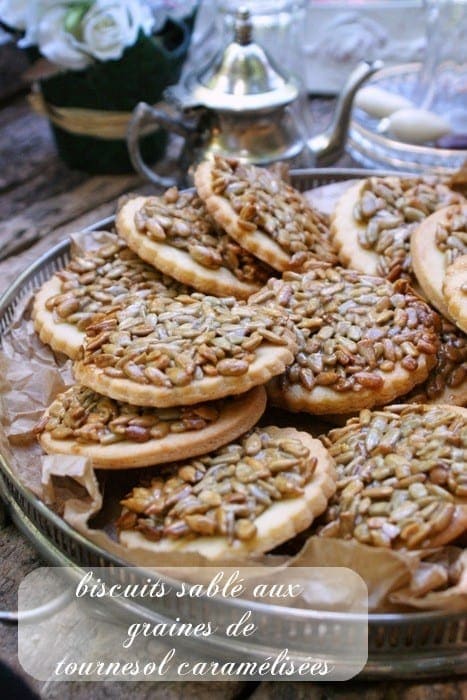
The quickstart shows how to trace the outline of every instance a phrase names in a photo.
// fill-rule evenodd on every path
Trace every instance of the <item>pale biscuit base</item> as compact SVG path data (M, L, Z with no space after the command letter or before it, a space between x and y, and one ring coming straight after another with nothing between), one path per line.
M252 232L244 230L239 222L239 217L227 199L215 193L212 188L211 163L206 161L198 166L195 172L195 184L199 195L204 202L209 212L218 224L235 240L243 247L261 260L280 272L290 269L291 265L291 257L268 235L258 230Z
M285 367L293 362L296 346L291 342L291 347L266 345L256 349L256 359L251 363L247 372L239 376L223 376L219 375L196 380L185 386L175 386L171 388L161 387L150 384L139 384L129 379L115 378L107 376L100 367L78 361L74 366L75 377L80 383L106 396L138 406L146 406L163 407L189 405L243 393L255 386L266 383L272 377L284 371Z
M331 235L332 241L338 252L339 260L344 266L369 275L379 275L378 269L379 255L373 250L366 249L361 246L359 240L359 234L363 234L366 229L366 223L360 223L354 217L353 211L361 196L366 181L362 179L350 187L339 199L331 216Z
M112 470L145 467L190 458L212 451L233 440L247 431L257 422L263 413L266 405L266 392L261 385L235 399L227 401L217 420L201 430L171 433L160 439L152 439L143 443L126 440L108 445L96 443L81 443L71 439L61 440L52 438L49 432L42 431L39 440L41 446L48 454L64 454L79 455L92 458L93 467Z
M267 386L268 396L273 405L284 407L291 411L298 412L302 411L317 415L334 414L349 414L357 410L384 405L409 391L415 386L426 379L430 370L436 363L436 355L420 355L417 369L409 372L399 365L391 372L373 371L384 379L384 385L378 389L371 389L363 388L358 391L350 390L343 393L326 386L315 386L311 391L307 391L299 384L291 384L287 381L284 389L281 384L283 379L277 376L269 382Z
M453 318L450 313L443 292L443 286L446 269L445 257L442 251L436 245L436 233L438 225L446 222L451 211L459 209L459 205L454 205L437 211L424 220L411 235L411 250L412 266L418 281L426 297L445 317L454 322ZM467 213L467 205L463 208Z
M285 438L298 439L310 450L310 456L318 458L317 465L311 480L304 488L304 494L298 497L276 502L254 520L257 530L255 537L245 541L236 540L230 545L227 538L219 536L200 536L193 539L186 538L172 539L166 538L152 543L139 532L125 530L120 533L120 541L125 547L143 552L161 553L166 552L196 552L210 560L244 557L268 552L310 526L314 519L326 509L329 498L336 492L336 476L333 461L320 441L311 437L308 433L299 432L292 428L276 429L276 434Z
M127 202L118 212L116 220L116 227L120 236L127 242L128 246L144 260L162 272L185 284L205 293L220 296L234 296L241 299L245 299L259 289L260 285L241 281L227 268L210 269L201 265L187 252L165 243L156 242L137 230L134 220L136 214L144 205L146 198L138 197Z
M32 317L35 329L42 341L50 346L54 351L63 353L72 359L76 359L79 355L80 349L86 337L85 333L79 330L75 325L65 322L56 322L51 312L47 310L46 305L47 300L54 296L62 293L62 282L58 276L56 274L43 285L35 297L32 312Z
M447 303L448 310L456 325L462 330L467 333L467 292L462 291L464 286L467 290L467 256L461 256L456 259L454 263L447 268L443 288L444 297Z

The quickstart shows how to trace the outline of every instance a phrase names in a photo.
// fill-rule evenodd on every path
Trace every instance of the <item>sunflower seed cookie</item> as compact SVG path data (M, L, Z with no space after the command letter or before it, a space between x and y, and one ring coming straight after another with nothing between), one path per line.
M109 397L136 405L161 407L191 404L242 393L280 373L291 363L297 346L293 327L286 313L278 307L264 309L229 298L208 297L199 293L169 299L164 297L152 297L145 300L138 300L123 309L110 312L100 321L87 328L87 336L82 359L75 364L74 371L79 382Z
M449 314L454 320L457 326L467 334L467 255L463 255L459 257L447 268L443 286L443 291L447 304Z
M426 297L446 318L450 318L448 307L443 293L443 284L446 270L459 256L467 255L467 203L463 205L455 205L437 211L422 222L414 231L411 238L411 253L413 269L418 282Z
M326 262L335 263L337 259L330 241L327 217L311 207L303 195L282 180L277 174L262 168L216 157L213 162L205 162L199 165L195 173L195 182L199 195L205 203L207 209L216 222L243 247L275 269L281 271L293 268L300 269L311 254Z
M260 419L266 404L266 393L263 387L257 387L240 396L192 406L161 409L151 408L140 408L104 397L85 387L77 385L57 397L45 413L36 430L41 446L47 453L83 455L91 458L95 467L109 469L120 469L149 466L188 458L214 450L248 430Z
M401 398L401 403L425 403L448 404L462 406L467 406L467 338L464 332L443 318L440 336L441 344L437 354L437 362L426 380L417 386L408 394Z
M352 270L318 266L304 274L289 272L284 274L282 280L270 280L266 287L251 298L251 302L262 305L277 304L288 310L296 328L299 348L294 361L281 376L271 381L268 386L268 394L275 405L286 407L294 411L305 411L317 414L345 413L386 403L405 393L427 377L430 370L436 363L436 354L439 344L438 332L439 322L437 315L412 292L408 284L402 279L393 284L381 278L361 274Z
M454 192L437 178L390 177L371 177L358 182L346 191L339 200L331 217L331 233L333 242L338 250L339 260L345 266L367 274L380 275L393 281L401 277L414 281L410 249L410 239L413 232L424 219L437 210L453 204L465 202L463 196Z
M467 410L461 407L413 405L400 408L392 407L379 411L362 411L359 417L350 420L345 427L333 430L322 440L335 460L338 477L337 490L324 516L326 524L319 532L321 536L355 539L365 544L398 549L418 549L448 544L467 532Z
M266 427L253 430L234 443L189 462L171 465L148 484L137 487L121 502L125 509L117 522L121 542L126 546L158 552L171 551L191 551L199 553L210 559L267 552L306 528L325 508L335 489L335 474L332 460L320 442L306 433L287 428Z
M34 326L42 341L50 345L53 350L64 353L73 359L77 357L85 336L85 329L97 315L104 313L115 305L120 305L129 293L143 298L150 294L160 294L170 296L189 292L187 287L164 275L145 263L119 239L115 243L111 243L72 259L65 268L53 275L40 289L35 297L32 314Z
M194 191L179 192L176 188L171 188L161 197L140 197L127 201L117 214L116 225L118 232L138 255L159 270L202 292L219 296L235 296L239 298L246 298L261 287L274 272L271 268L258 260L218 227L208 213L202 201Z

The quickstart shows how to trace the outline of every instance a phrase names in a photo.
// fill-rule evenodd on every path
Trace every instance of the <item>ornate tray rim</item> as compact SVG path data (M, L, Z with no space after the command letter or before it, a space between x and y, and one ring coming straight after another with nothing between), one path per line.
M54 565L69 566L79 569L94 566L129 566L129 563L100 548L74 529L22 484L11 468L5 455L0 450L0 496L5 502L14 523L31 541L42 556ZM447 673L463 673L467 664L467 614L441 611L415 611L400 613L370 613L368 617L369 633L373 630L375 637L383 628L385 635L404 628L409 638L419 626L426 628L443 625L451 635L443 634L443 638L452 638L452 630L448 625L454 625L461 645L446 649L446 656L440 655L442 647L428 647L430 654L424 659L416 658L411 661L406 661L407 649L393 668L386 657L371 660L363 673L366 678L378 678L389 675L411 677L415 674L426 677ZM6 329L11 321L14 310L24 297L39 282L35 279L46 265L55 261L64 262L70 246L70 239L65 239L54 246L25 269L0 297L0 320ZM346 168L335 168L319 169L307 168L291 171L292 178L302 183L308 179L320 181L315 187L355 178L374 176L394 175L395 171ZM84 228L81 232L88 233L113 223L114 217L110 216ZM64 553L51 536L52 527L59 531L61 540L73 553L75 558ZM376 658L379 645L376 641L375 646ZM414 175L406 172L400 172L401 175ZM395 649L399 645L390 643Z

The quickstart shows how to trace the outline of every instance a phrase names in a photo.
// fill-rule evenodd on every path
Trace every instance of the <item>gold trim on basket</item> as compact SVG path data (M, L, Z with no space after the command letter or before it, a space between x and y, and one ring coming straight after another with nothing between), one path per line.
M35 87L28 96L28 100L33 110L38 114L46 117L55 125L63 130L73 134L109 140L125 140L132 112L124 111L97 110L91 109L67 107L59 107L51 104L45 100L39 88ZM154 124L148 126L141 130L141 137L159 130L158 126Z

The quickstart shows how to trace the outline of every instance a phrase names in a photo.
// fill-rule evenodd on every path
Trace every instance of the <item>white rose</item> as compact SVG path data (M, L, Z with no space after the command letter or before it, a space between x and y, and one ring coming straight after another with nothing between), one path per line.
M26 30L27 18L32 6L38 4L30 0L0 0L0 20L9 26L15 29L22 30Z
M38 26L37 41L41 53L52 62L62 67L76 70L87 68L96 58L103 61L120 58L126 47L134 44L141 29L147 34L152 30L153 21L147 8L140 5L139 0L95 0L89 8L89 2L72 3L61 0L38 0L44 9Z
M70 16L70 7L65 5L61 5L48 9L43 15L39 23L37 34L37 41L40 53L52 62L62 67L77 70L84 68L91 64L93 60L91 56L83 50L83 46L67 28L67 22Z
M103 61L121 58L123 52L126 48L135 44L141 28L148 35L153 27L152 17L147 7L142 5L138 0L127 0L123 1L109 0L97 0L82 19L82 48L99 60Z
M38 45L38 36L40 23L45 13L51 8L59 5L63 5L63 0L29 0L29 2L24 3L26 11L24 26L25 34L18 43L19 47L23 48Z
M32 46L37 44L38 27L42 17L49 8L59 4L63 4L63 0L0 0L0 20L9 26L20 31L24 31L24 35L17 44L22 48Z

